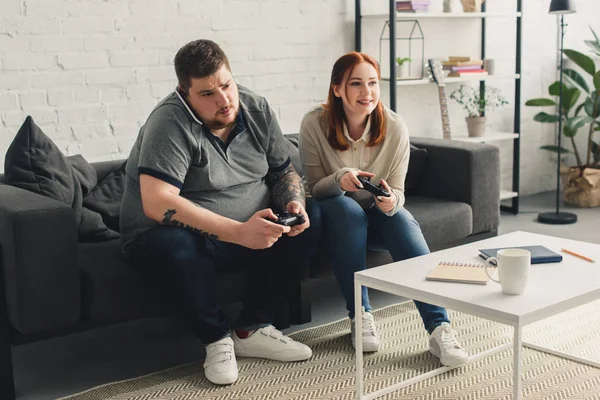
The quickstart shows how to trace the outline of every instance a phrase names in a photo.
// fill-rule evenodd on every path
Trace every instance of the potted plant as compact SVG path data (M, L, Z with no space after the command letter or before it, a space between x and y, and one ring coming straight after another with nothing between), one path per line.
M398 57L396 58L397 70L397 78L404 79L409 77L409 63L413 60L409 57Z
M507 99L502 95L498 89L488 86L485 90L485 96L481 97L480 89L476 89L470 86L461 85L460 88L451 93L450 98L461 104L468 114L466 118L468 133L470 137L476 137L483 136L485 131L485 126L487 118L483 115L486 109L493 109L508 104Z
M563 97L560 117L563 123L562 134L569 139L573 151L561 146L560 152L565 154L573 153L576 161L576 166L561 168L561 173L565 186L565 191L564 195L565 203L580 206L600 206L600 140L594 141L594 134L600 130L600 72L591 58L577 51L566 49L564 54L592 78L593 87L588 86L588 82L578 71L568 68L563 68L563 73L567 78L563 86ZM586 152L583 158L576 144L575 138L580 129L587 126L588 134ZM526 102L527 106L545 107L547 106L558 107L558 100L547 98L536 98ZM542 111L534 116L534 120L543 123L557 123L560 116L555 112L550 114ZM588 40L584 41L594 54L600 56L600 39L592 29L595 40ZM560 81L550 84L549 91L550 95L558 98L560 91ZM540 148L552 152L558 152L558 147L553 145L545 145ZM579 101L583 93L584 98Z

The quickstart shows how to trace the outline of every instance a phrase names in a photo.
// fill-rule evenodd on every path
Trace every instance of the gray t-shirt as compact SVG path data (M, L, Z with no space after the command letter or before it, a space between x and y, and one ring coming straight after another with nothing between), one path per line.
M171 93L156 106L141 129L127 161L125 191L121 206L120 219L121 240L124 253L128 254L133 243L142 233L159 224L144 215L140 192L139 173L148 174L180 188L180 195L202 207L223 216L242 222L248 220L256 211L269 207L270 191L264 179L270 170L282 170L290 164L289 153L280 127L266 99L239 85L240 113L227 144L210 132L197 118L177 92Z

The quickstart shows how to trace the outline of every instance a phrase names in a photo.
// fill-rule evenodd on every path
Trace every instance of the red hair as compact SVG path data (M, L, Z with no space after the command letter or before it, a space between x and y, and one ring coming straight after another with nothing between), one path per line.
M325 116L328 127L328 141L333 148L344 151L348 149L350 145L343 131L343 123L347 121L341 98L335 96L333 86L341 86L343 81L349 77L355 66L363 62L368 63L373 66L377 73L377 78L380 79L380 69L378 64L374 58L366 54L357 52L350 52L339 58L335 63L332 70L329 91L327 101L323 106L326 111ZM369 146L373 146L382 142L386 135L386 130L383 106L380 101L372 112L370 118L371 118Z

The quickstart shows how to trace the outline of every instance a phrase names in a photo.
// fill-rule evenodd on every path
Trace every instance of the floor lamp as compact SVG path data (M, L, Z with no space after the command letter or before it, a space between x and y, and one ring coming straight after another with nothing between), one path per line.
M560 201L560 176L561 154L561 139L563 134L562 129L563 75L563 59L565 26L564 21L564 14L570 14L576 12L574 1L568 0L552 0L550 5L549 14L561 15L560 25L561 29L560 36L560 65L559 72L560 78L559 101L558 113L559 119L558 118L557 163L556 200L556 212L546 212L538 214L538 221L542 223L553 224L569 224L577 222L577 215L572 213L562 212L559 211Z

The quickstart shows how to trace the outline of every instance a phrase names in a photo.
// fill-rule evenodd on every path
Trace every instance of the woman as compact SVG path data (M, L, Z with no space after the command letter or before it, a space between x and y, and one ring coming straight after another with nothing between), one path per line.
M404 207L404 185L409 159L409 134L405 122L400 116L383 106L380 101L380 73L377 61L363 53L351 52L338 59L333 67L327 103L308 112L303 119L300 130L300 153L310 192L322 208L325 228L325 237L336 277L345 299L350 319L355 318L353 283L354 272L366 269L366 248L389 250L395 262L430 253L417 222ZM454 366L466 363L468 356L456 339L454 331L450 329L447 313L444 308L414 301L430 337L429 342L430 351L440 359L443 365ZM363 350L367 352L378 351L380 344L371 311L367 289L363 286L361 318L363 329ZM376 196L363 189L357 176L370 177L374 185L381 184L390 196ZM354 323L352 325L352 344L355 345Z

